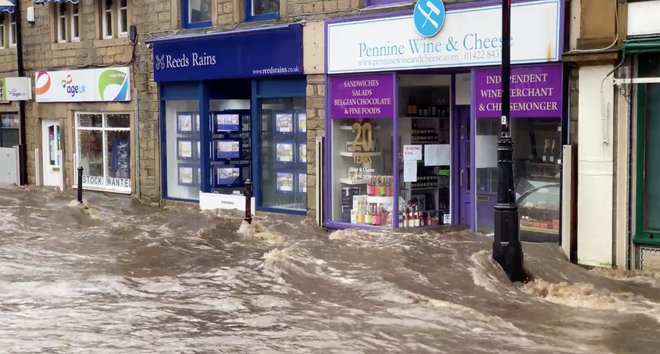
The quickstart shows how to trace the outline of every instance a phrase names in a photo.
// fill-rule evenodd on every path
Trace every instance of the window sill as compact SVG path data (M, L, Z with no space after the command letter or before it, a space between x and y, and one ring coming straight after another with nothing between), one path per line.
M212 26L212 21L206 21L208 22L188 23L184 23L182 26L183 29L194 29L207 28L211 28Z
M254 22L271 20L275 20L279 19L279 12L274 13L266 14L251 16L247 16L246 14L245 22Z
M660 238L652 238L650 235L646 234L639 234L634 237L633 242L637 245L639 245L660 246Z
M55 43L51 43L51 50L63 50L61 49L71 50L82 49L83 47L82 42L59 42Z
M415 7L411 3L406 1L391 3L383 4L378 4L366 6L361 9L364 11L375 11L387 9L400 9L411 8Z
M123 37L118 38L96 39L94 41L94 46L98 48L107 47L119 46L123 46L129 44L128 38L124 37Z

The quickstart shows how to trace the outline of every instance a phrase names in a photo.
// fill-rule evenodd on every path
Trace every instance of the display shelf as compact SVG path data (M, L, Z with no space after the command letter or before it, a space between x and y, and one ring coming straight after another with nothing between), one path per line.
M534 232L547 234L554 235L558 235L559 231L560 230L547 229L530 227L528 226L524 226L520 225L520 231Z
M352 125L341 125L339 128L339 130L350 131L354 130ZM379 125L377 125L372 128L375 130L380 130L381 128L381 126Z
M400 118L409 119L448 119L451 117L447 116L400 116Z
M367 197L368 203L383 204L389 204L393 203L393 197L391 196L369 196Z
M369 183L369 180L367 179L355 179L341 178L340 181L340 183L348 185L365 185Z
M381 153L379 152L340 152L340 156L346 157L363 156L370 157L374 157L381 156Z

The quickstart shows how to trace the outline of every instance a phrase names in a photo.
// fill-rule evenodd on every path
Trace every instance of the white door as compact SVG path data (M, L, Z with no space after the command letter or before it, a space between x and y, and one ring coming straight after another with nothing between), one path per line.
M43 180L45 186L53 186L62 187L62 177L61 144L61 131L59 123L57 121L47 120L42 120L42 146L43 156L42 160L43 170Z

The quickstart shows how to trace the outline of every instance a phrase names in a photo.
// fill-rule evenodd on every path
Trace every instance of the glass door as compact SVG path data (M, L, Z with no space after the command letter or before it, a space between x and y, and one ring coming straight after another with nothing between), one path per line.
M61 145L61 131L59 122L51 120L44 120L42 123L42 145L43 155L42 159L44 179L44 185L49 186L55 186L62 187Z

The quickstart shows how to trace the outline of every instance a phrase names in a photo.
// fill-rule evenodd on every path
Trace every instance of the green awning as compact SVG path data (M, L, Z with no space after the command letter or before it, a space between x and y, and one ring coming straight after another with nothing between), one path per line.
M653 53L660 52L660 38L646 38L642 39L629 39L624 41L622 52L623 57L630 55L646 53Z

